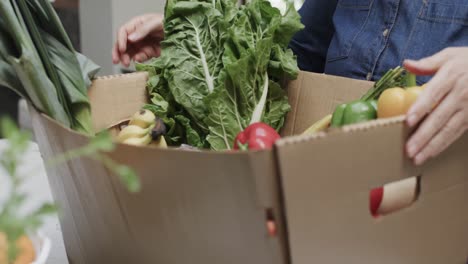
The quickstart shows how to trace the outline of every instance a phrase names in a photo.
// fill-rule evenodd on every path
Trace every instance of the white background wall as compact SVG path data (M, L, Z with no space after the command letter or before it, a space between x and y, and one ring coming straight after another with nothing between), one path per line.
M103 68L98 75L104 75L120 73L120 66L113 66L112 61L112 46L115 41L117 30L126 22L135 16L147 13L156 12L163 13L164 9L165 0L80 0L80 19L81 37L82 53L90 58Z

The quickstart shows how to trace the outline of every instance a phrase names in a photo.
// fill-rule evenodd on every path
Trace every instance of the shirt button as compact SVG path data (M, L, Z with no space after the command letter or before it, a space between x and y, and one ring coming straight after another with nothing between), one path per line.
M383 36L386 37L389 35L389 30L387 29L383 31Z
M372 78L372 74L373 73L369 72L366 77L366 78L369 82Z

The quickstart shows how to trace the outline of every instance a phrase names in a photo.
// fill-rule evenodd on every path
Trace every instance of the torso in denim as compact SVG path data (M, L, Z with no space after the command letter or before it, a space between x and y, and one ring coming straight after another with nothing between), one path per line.
M299 67L304 70L319 72L359 79L377 80L389 69L402 64L404 59L418 59L432 55L447 47L462 46L468 46L468 0L306 0L300 12L305 29L297 34L291 43L291 47L297 55ZM431 77L419 77L418 82L425 82Z

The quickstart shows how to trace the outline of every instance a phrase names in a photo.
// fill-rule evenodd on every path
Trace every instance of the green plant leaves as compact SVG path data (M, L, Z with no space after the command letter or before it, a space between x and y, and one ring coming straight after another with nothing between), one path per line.
M262 121L279 130L284 123L285 115L290 109L285 92L281 88L279 84L284 78L296 79L298 68L294 55L287 45L294 34L303 27L298 14L291 5L284 16L266 0L253 0L245 6L237 6L235 2L227 0L203 1L185 1L169 0L166 4L165 39L162 43L162 56L146 64L140 64L136 69L149 72L148 90L152 98L151 104L145 107L170 123L170 136L175 140L169 140L168 144L177 145L184 143L204 146L208 143L209 147L214 150L224 150L232 147L235 136L253 122Z
M40 111L48 115L65 126L89 135L93 134L90 105L87 95L87 89L91 84L91 80L100 68L81 54L76 53L57 15L48 0L6 0L0 2L0 86L8 88L13 90L31 102Z

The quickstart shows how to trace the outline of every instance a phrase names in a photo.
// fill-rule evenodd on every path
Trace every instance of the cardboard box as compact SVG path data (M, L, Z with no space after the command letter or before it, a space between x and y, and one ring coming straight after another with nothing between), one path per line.
M250 263L254 264L359 263L465 263L468 252L468 151L468 137L464 136L447 151L423 167L416 168L404 157L403 146L408 133L401 118L375 121L311 136L297 136L315 121L332 112L337 104L355 99L371 87L372 83L325 75L301 72L298 79L290 83L287 88L292 108L282 133L285 137L277 143L274 150L242 153L193 152L121 145L109 156L135 168L142 181L142 193L130 194L120 184L118 179L97 162L86 158L78 159L47 170L53 193L62 210L61 222L66 247L71 263L174 263L227 264ZM97 79L90 90L95 128L105 129L131 116L147 99L145 88L147 74L138 73ZM410 207L380 219L373 219L369 211L369 189L413 176L421 176L421 190L417 201ZM34 129L42 153L46 159L56 154L85 144L88 139L61 126L52 120L33 111L32 116ZM268 236L265 221L268 210L273 211L278 229L277 237Z

